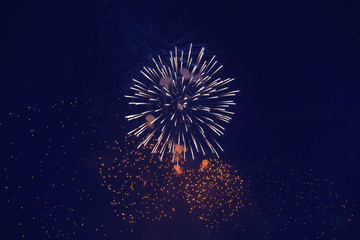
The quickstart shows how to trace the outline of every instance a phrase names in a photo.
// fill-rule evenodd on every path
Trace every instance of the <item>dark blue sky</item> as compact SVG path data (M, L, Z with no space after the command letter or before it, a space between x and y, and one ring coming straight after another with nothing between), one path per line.
M236 77L235 87L241 90L237 98L236 115L222 141L225 146L225 156L232 159L237 158L240 166L244 163L256 162L265 157L280 159L314 169L317 175L334 181L336 190L346 199L356 202L360 200L358 171L360 155L360 99L359 95L360 67L360 4L356 1L228 1L136 1L70 1L45 0L41 1L9 1L1 6L1 66L0 109L3 116L14 108L31 103L51 103L62 97L100 97L104 106L123 96L130 86L130 80L148 60L152 54L170 50L174 45L185 46L192 42L198 46L204 45L209 52L214 52L224 67L222 75ZM124 102L121 106L124 112L129 109Z

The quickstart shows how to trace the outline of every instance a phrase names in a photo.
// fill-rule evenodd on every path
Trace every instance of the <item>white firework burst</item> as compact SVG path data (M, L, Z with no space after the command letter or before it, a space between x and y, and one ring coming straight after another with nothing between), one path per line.
M138 147L147 145L151 139L155 139L155 143L151 153L160 152L161 160L166 152L173 153L173 162L177 154L183 154L184 160L189 151L194 160L194 152L201 152L205 155L206 149L210 149L212 153L218 155L217 149L223 150L215 137L223 135L225 130L222 123L228 123L234 113L229 111L230 106L235 104L233 99L238 90L230 91L227 85L235 79L231 78L223 79L214 76L223 66L219 66L214 55L209 61L203 60L205 48L201 48L197 56L192 53L192 43L187 54L175 47L175 51L170 53L169 61L162 59L159 55L157 60L153 59L154 67L144 67L141 71L141 80L133 79L134 83L130 90L134 91L132 95L124 96L130 99L129 104L134 105L139 109L138 113L126 116L127 120L143 119L141 125L128 133L139 136L147 132L148 134ZM181 145L181 151L178 150Z

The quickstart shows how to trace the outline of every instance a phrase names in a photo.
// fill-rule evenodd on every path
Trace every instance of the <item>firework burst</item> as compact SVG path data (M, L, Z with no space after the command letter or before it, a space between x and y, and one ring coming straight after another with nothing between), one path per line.
M234 113L227 110L234 104L233 98L239 90L229 90L228 84L234 80L233 78L222 79L215 76L222 67L216 60L214 55L209 61L203 60L205 48L201 48L197 56L192 53L192 44L186 54L175 47L175 52L171 51L169 60L163 60L159 55L157 60L153 59L154 67L142 67L140 80L133 79L134 83L132 87L133 94L124 96L130 99L129 104L135 106L140 112L126 116L127 120L147 119L129 133L138 136L145 134L149 130L148 134L138 147L147 145L151 139L157 139L151 153L160 152L161 160L165 153L173 153L173 162L175 157L175 149L178 145L183 146L182 156L186 159L186 153L190 152L193 160L195 152L202 152L204 156L207 149L218 156L218 150L223 150L215 138L224 134L225 129L223 124L229 122Z

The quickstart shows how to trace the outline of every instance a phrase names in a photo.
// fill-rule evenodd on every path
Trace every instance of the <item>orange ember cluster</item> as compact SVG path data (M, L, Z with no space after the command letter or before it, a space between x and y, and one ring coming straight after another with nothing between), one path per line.
M133 150L134 143L131 136L127 136L125 142L127 146L121 146L119 142L115 142L108 145L108 149L114 151L117 156L112 159L101 158L102 163L99 171L102 177L103 186L116 195L111 203L114 207L114 213L129 223L134 224L141 220L150 221L157 221L166 218L172 218L175 211L180 206L186 206L189 215L202 222L210 229L216 228L220 222L227 222L237 216L239 211L243 209L248 198L244 183L236 169L218 159L204 159L199 168L181 160L182 166L173 163L171 156L160 161L159 154L149 154L153 143L150 143L148 147ZM174 147L178 156L182 153L182 146L178 145Z

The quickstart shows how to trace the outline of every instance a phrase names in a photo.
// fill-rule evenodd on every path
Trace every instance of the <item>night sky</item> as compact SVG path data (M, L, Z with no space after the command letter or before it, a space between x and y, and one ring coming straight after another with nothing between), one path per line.
M9 1L1 6L1 30L0 145L0 239L241 239L355 239L360 239L359 194L360 125L359 89L360 73L360 4L356 1L239 1L235 2L189 0L177 1L156 0L152 1L89 0L82 1L39 0L35 1ZM136 153L137 139L125 138L127 132L136 127L135 123L126 121L125 115L133 111L124 95L129 94L133 78L137 78L142 67L151 65L151 58L158 55L165 56L176 47L187 49L191 42L196 50L205 47L205 57L209 59L215 53L218 63L225 65L219 74L222 78L235 77L234 83L229 87L240 90L235 98L234 117L226 127L225 135L218 139L224 149L218 160L212 161L208 174L217 174L215 166L221 166L229 172L230 185L226 184L232 196L241 198L241 204L237 201L226 210L235 213L231 221L224 221L222 209L216 209L212 224L201 219L207 208L190 213L188 203L180 197L182 180L172 172L172 163L168 161L158 162L143 149ZM157 219L156 211L148 213L149 219L140 218L133 224L115 213L144 211L144 195L153 201L151 207L162 206L165 214L172 218ZM197 159L182 164L185 171L199 173L191 181L205 181L207 173L196 170L202 159ZM154 189L145 188L145 184L131 186L133 197L126 195L130 175L142 175ZM208 207L217 196L220 201L226 197L214 188L207 193L214 198L201 203ZM176 190L176 198L158 193L171 186ZM107 175L118 176L110 182L118 194L107 188ZM129 163L136 163L136 169L127 169ZM122 162L118 167L114 158ZM243 204L238 212L233 209Z

